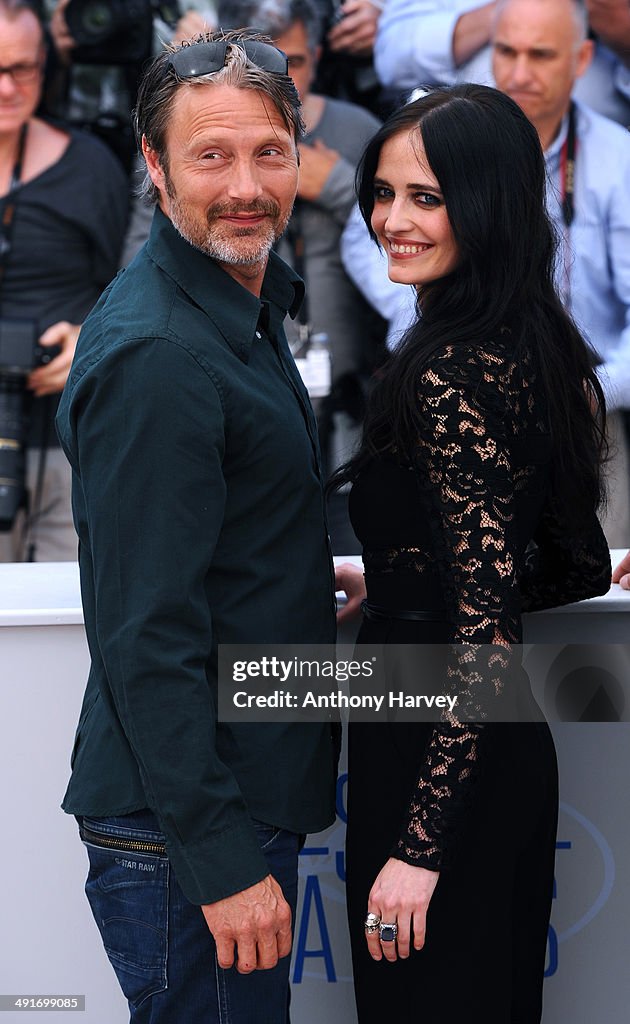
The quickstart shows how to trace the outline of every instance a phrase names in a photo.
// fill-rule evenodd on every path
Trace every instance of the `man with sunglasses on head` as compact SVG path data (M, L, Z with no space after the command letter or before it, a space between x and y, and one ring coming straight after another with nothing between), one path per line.
M217 644L331 642L335 636L333 581L324 513L315 423L308 399L287 347L281 321L300 306L302 281L271 251L291 213L298 176L299 101L282 53L254 32L211 33L158 55L146 73L137 100L136 128L147 166L147 194L158 200L150 238L129 267L119 275L85 323L58 417L58 429L72 468L84 611L92 665L77 734L64 810L76 815L89 856L88 898L135 1023L161 1024L230 1021L283 1024L288 1020L288 972L297 884L297 859L303 835L333 822L337 744L331 725L320 723L227 723L217 717Z

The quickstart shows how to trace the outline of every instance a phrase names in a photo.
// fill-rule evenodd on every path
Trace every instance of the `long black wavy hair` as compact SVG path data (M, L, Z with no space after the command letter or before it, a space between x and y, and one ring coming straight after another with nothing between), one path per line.
M357 454L331 477L330 490L352 480L374 456L412 451L418 428L418 379L430 356L447 345L483 345L509 327L514 360L529 352L545 392L554 449L554 493L562 495L565 508L575 501L576 515L586 500L591 508L605 501L601 466L606 456L604 395L594 369L596 357L561 304L554 283L556 236L545 207L546 169L538 135L517 104L494 88L466 84L436 90L394 112L368 144L357 170L359 206L374 241L371 219L374 203L374 181L383 143L400 132L416 132L439 184L460 258L453 272L422 287L418 300L419 316L381 370L368 404L361 445Z

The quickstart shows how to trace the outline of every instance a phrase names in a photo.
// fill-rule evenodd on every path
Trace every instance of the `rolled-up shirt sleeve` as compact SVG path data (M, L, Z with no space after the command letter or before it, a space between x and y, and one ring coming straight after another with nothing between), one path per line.
M456 71L453 54L453 33L460 16L472 7L479 6L478 2L450 0L440 3L433 0L389 0L380 19L374 51L374 60L377 73L384 85L404 89L412 89L425 84L452 84L456 79Z

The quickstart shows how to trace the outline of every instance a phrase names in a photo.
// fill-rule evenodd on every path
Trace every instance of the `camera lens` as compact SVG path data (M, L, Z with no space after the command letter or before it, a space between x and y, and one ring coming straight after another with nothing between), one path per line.
M68 30L77 45L73 52L73 60L80 64L124 65L141 63L150 55L152 39L153 9L154 0L71 0L64 12Z
M108 38L116 28L116 19L110 4L102 0L89 0L85 2L75 0L66 9L65 16L69 31L77 44L82 45L93 45Z
M109 32L111 27L112 19L111 13L106 4L98 2L94 2L86 6L83 12L83 26L86 32L93 36L101 35Z

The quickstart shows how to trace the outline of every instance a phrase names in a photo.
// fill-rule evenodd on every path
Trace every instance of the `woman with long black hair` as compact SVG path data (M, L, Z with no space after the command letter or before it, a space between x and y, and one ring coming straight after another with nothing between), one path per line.
M545 169L537 134L513 100L490 88L464 85L433 92L392 115L367 147L358 175L360 206L373 238L386 250L390 277L417 289L418 317L384 369L372 394L360 450L332 483L351 481L350 515L363 549L367 595L358 643L440 646L436 661L445 691L458 694L458 709L437 721L350 724L347 869L349 917L359 1022L529 1024L540 1020L545 953L552 892L557 809L557 770L549 727L519 694L520 720L505 723L499 704L520 677L521 613L605 593L610 583L609 552L595 514L602 497L601 465L604 455L604 403L590 351L557 297L553 283L554 240L544 205Z

